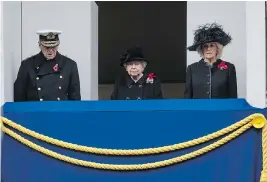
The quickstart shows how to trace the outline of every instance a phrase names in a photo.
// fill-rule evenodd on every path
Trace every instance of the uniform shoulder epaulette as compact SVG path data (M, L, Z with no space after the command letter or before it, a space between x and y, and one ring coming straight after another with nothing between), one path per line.
M32 55L32 56L27 57L21 61L25 61L29 60L34 59L36 55Z
M25 60L29 59L33 57L33 55L31 56L29 56L24 59Z
M65 59L63 60L70 61L76 63L75 61L66 55L60 55Z

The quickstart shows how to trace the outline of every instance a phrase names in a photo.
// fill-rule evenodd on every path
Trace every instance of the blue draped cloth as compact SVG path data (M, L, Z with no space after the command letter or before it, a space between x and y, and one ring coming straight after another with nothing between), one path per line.
M133 101L111 101L51 102L11 103L6 103L3 107L5 117L29 129L47 136L68 142L92 147L116 149L132 149L151 148L175 144L198 138L225 128L254 113L261 113L267 116L267 109L252 108L244 99L212 100L181 100L155 100ZM197 181L214 182L259 182L262 166L261 129L251 128L232 141L214 150L196 158L180 163L161 168L142 171L112 171L95 169L78 166L57 160L40 153L24 145L5 134L2 141L2 182L134 182L166 182L170 181L193 182ZM139 156L106 156L77 152L51 145L15 131L19 134L37 144L64 155L83 160L111 164L137 164L160 161L183 155L212 143L216 140L189 148L159 155Z

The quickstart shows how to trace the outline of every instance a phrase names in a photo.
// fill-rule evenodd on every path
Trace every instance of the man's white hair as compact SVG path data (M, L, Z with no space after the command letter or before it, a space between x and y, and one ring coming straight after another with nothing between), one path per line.
M216 58L219 59L222 57L223 47L224 49L223 45L217 42L214 42L217 48L217 51ZM203 48L202 50L202 45L199 45L196 50L197 50L198 54L204 59Z

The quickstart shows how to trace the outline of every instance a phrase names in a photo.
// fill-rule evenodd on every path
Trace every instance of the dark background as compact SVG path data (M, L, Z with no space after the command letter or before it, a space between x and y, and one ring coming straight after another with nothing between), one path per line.
M186 35L187 19L186 14L187 6L186 2L102 2L97 2L99 10L99 62L98 70L99 74L99 84L113 84L116 78L124 69L119 66L120 61L119 59L120 55L125 49L134 45L140 45L143 49L146 59L150 62L146 70L148 72L154 72L160 79L164 83L185 83L186 63Z

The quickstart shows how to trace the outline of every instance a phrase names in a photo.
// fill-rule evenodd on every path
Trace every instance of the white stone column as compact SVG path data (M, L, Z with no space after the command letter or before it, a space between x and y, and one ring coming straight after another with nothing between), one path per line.
M246 99L252 106L262 108L266 108L266 52L265 45L266 37L265 30L266 32L265 19L265 1L247 1L246 4L246 71L246 87ZM241 51L240 49L236 51Z
M2 26L3 26L2 30L3 40L2 45L3 43L3 49L2 49L4 53L3 58L3 69L4 69L3 73L4 81L3 79L4 89L4 102L13 102L13 84L17 75L21 61L21 2L19 1L4 1L3 4L3 11Z
M3 23L3 1L0 1L0 57L1 55L0 60L0 106L2 106L4 102L4 81L3 77L4 73L4 66L3 61L4 61L3 57L4 59L3 50L3 25L2 27ZM2 110L0 110L0 115L2 115Z
M90 20L91 18L90 25L91 25L90 34L91 38L90 39L90 46L89 53L90 51L91 70L91 90L90 99L93 100L98 100L99 96L98 95L98 55L98 5L93 1L91 2L90 3Z

